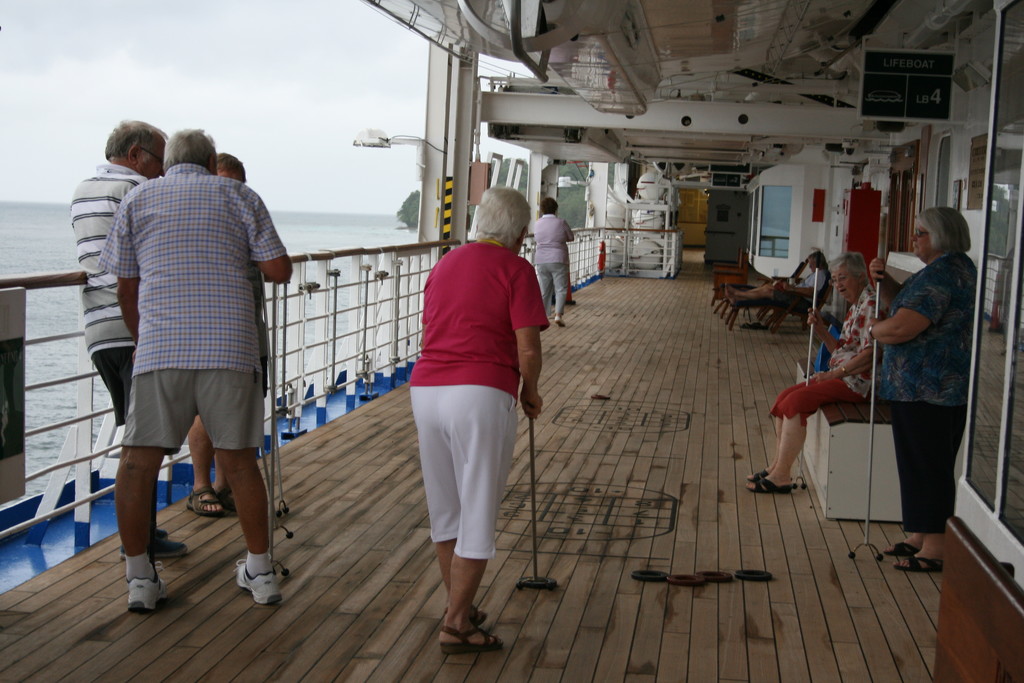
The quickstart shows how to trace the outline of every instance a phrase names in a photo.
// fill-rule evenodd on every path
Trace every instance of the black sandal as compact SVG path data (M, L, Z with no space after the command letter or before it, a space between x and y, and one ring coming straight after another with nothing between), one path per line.
M746 478L748 482L755 482L765 478L769 476L769 473L767 469L764 469L760 471L750 475Z
M940 559L935 559L916 556L905 557L906 565L895 564L894 569L907 572L941 572L943 569L943 561Z
M889 549L882 551L886 555L896 557L907 557L915 555L921 550L905 542L900 542L895 544Z
M457 638L462 642L454 643L440 643L441 651L445 654L456 654L486 652L500 649L504 646L501 639L475 626L463 632L459 632L452 628L443 625L440 631ZM484 642L480 643L469 642L469 637L479 632L484 636Z
M767 478L763 478L752 482L754 485L753 489L748 487L748 490L754 493L789 494L793 491L793 484L777 485Z

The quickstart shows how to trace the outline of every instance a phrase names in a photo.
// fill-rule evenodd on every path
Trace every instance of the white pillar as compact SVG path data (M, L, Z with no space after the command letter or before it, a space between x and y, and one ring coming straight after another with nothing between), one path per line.
M607 207L609 167L608 163L592 163L590 167L593 176L586 189L587 215L586 228L598 227L607 227ZM593 213L589 210L593 206Z
M426 111L424 137L428 144L424 144L423 157L424 165L421 189L419 225L419 241L432 241L440 239L444 205L444 179L447 162L447 150L446 143L448 132L450 92L451 85L449 81L451 54L431 44L429 48L427 78Z
M419 241L431 241L444 238L443 229L447 212L450 216L451 238L465 242L467 234L467 205L469 190L469 169L477 123L477 62L460 60L432 44L429 48L425 143L423 148L424 172L421 193L419 231ZM452 187L447 191L446 180L452 177Z

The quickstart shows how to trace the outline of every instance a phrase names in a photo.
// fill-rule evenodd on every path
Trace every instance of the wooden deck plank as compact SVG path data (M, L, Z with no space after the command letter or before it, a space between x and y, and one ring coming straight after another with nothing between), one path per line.
M578 291L566 327L544 332L544 413L534 424L538 501L538 572L559 580L557 591L515 590L516 580L533 572L529 507L514 508L530 488L528 421L522 418L508 488L513 493L499 515L496 556L489 564L477 600L506 646L501 652L443 657L436 644L445 597L432 548L407 387L401 387L346 416L283 445L281 464L290 512L281 520L295 535L276 532L276 555L291 572L281 583L285 601L277 607L256 606L234 586L232 571L244 548L235 518L196 518L179 503L161 511L160 523L192 548L191 554L164 563L170 598L158 612L146 617L125 613L123 567L117 560L117 539L108 539L0 597L0 680L200 680L625 681L928 680L933 662L940 576L899 574L861 548L853 560L846 555L862 541L863 525L825 519L810 488L784 496L755 496L744 491L745 476L764 467L774 454L775 432L767 407L806 358L807 338L796 321L787 321L777 334L726 328L706 303L711 270L691 251L677 280L608 279ZM733 583L690 588L638 582L629 573L642 567L670 571L766 569L776 576L770 583ZM641 513L643 496L670 496L675 513L667 519ZM903 539L896 524L872 524L873 543L879 547ZM574 490L601 509L600 515L571 497Z

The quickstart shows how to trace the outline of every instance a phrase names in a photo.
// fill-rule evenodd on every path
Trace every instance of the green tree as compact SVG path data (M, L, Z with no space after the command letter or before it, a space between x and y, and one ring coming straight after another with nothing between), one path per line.
M513 159L511 158L505 158L499 171L499 178L502 185L507 185L509 181L509 175ZM529 163L524 161L523 169L520 176L518 185L515 189L525 194L527 190L529 174Z
M406 198L396 215L398 219L407 227L414 227L418 226L419 211L420 205L420 190L415 190Z

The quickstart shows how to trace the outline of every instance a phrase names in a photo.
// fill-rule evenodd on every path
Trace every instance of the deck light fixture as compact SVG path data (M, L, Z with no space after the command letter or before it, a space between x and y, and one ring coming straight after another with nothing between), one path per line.
M425 158L425 147L429 145L434 149L438 149L423 138L415 136L403 135L398 135L390 137L382 129L369 128L358 131L352 145L356 147L379 148L385 148L389 149L394 145L412 145L418 147L417 164L419 171L419 180L422 180L426 165Z

